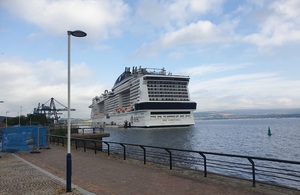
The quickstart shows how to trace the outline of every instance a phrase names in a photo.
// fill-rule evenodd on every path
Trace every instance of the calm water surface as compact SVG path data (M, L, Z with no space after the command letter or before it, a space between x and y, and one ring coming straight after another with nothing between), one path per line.
M195 125L191 127L161 128L150 128L146 129L132 128L125 129L123 128L107 128L104 130L112 135L108 138L105 138L106 141L112 141L166 147L193 150L199 150L203 151L254 156L300 161L300 118L285 118L273 119L252 119L220 120L196 120ZM272 136L268 136L268 127L271 127Z

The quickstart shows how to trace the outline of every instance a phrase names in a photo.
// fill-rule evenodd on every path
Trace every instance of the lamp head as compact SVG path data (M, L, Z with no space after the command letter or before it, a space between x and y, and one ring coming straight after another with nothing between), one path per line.
M84 32L80 30L77 30L73 31L67 31L68 35L71 35L77 37L83 37L87 36L87 33Z

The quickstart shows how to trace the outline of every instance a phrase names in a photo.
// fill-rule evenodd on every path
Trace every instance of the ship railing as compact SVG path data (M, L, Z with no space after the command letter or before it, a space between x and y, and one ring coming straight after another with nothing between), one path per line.
M197 171L202 172L204 177L208 177L209 173L214 173L243 179L251 181L254 188L257 181L274 185L282 186L299 189L300 183L300 161L295 161L261 157L242 155L231 154L211 152L196 150L190 150L153 146L118 142L77 138L71 138L71 143L77 150L80 142L85 152L89 149L93 150L95 154L99 151L104 152L109 156L112 154L122 156L124 160L130 158L142 160L144 164L151 162L162 164L167 164L170 170L174 167L184 168ZM64 136L48 135L50 143L65 146L68 138ZM98 146L102 143L101 147Z

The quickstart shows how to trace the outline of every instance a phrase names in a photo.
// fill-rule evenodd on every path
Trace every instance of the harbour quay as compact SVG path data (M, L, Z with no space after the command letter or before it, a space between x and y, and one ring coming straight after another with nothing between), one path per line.
M165 194L246 194L300 194L299 190L293 189L261 183L257 183L256 187L252 187L247 180L240 179L212 174L207 177L205 177L197 171L188 170L174 167L171 171L168 166L155 163L149 163L145 164L141 161L127 158L125 161L122 156L114 155L107 156L104 152L99 152L95 154L93 150L75 150L72 147L72 192L67 194ZM65 162L66 146L54 144L49 144L51 149L42 149L40 153L19 152L14 154L9 153L5 153L0 160L1 168L9 166L14 166L5 175L1 174L0 190L1 194L12 194L7 192L1 193L5 186L6 190L9 185L19 186L23 185L28 186L13 194L65 194L64 189L65 173L66 167ZM55 178L49 177L55 184L60 184L55 187L60 189L59 193L52 188L54 193L35 193L34 190L43 189L38 185L26 185L27 180L20 178L25 177L33 176L37 179L46 175L40 170L44 170L55 176ZM32 170L28 171L20 171L22 166L32 166L33 164L39 175L34 175ZM19 179L14 182L6 182L11 180L17 173ZM12 158L20 164L11 163L10 158ZM16 186L14 190L19 189ZM58 182L57 178L61 179ZM24 160L30 164L25 163Z
M103 138L109 137L110 133L105 132L103 127L95 127L91 125L93 124L87 123L82 123L78 124L72 124L71 127L71 135L72 139L71 140L74 144L76 149L79 148L93 148L96 150L102 151L102 142ZM63 145L67 145L67 137L65 136L67 132L67 126L65 125L54 125L50 127L50 134L57 134L57 136L49 136L48 134L48 140L51 142L57 142L62 144Z

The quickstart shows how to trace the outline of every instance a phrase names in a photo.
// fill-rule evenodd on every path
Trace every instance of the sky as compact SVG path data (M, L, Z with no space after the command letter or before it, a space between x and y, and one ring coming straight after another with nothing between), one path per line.
M110 90L117 77L124 71L125 67L141 66L145 68L164 68L173 74L190 76L189 89L191 100L197 102L197 111L217 111L235 109L247 109L300 108L300 0L294 0L28 0L0 0L0 102L0 115L16 116L30 114L39 103L44 104L53 97L63 105L67 106L67 92L68 40L67 31L81 30L87 33L86 37L71 37L71 105L76 111L71 113L71 118L89 118L92 98L103 93L106 89ZM68 117L64 111L61 117ZM56 103L57 108L62 107Z

